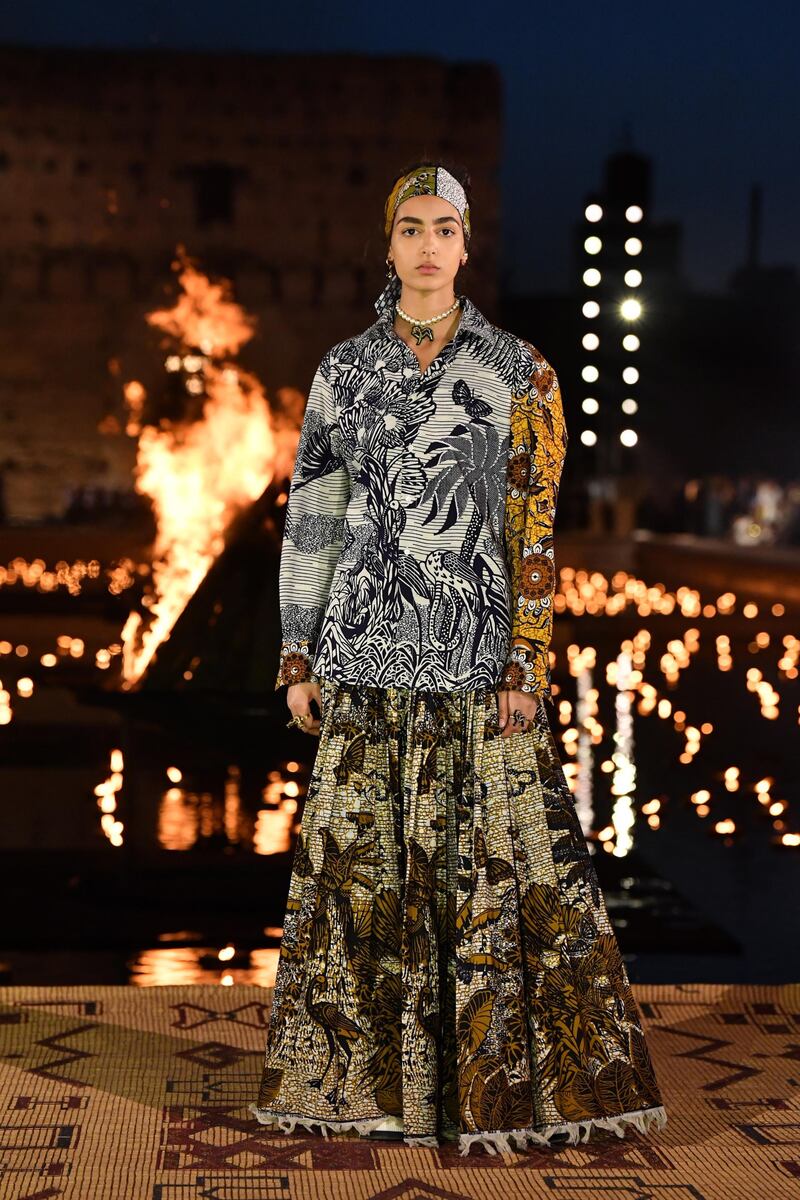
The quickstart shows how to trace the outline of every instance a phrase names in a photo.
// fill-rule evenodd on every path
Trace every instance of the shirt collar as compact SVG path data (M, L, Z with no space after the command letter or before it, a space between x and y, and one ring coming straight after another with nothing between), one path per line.
M378 314L378 319L373 327L378 333L393 326L395 305L400 295L402 283L398 275L394 275L375 301L374 306ZM494 340L493 328L491 324L466 295L458 296L462 306L462 314L456 333L456 337L465 329L489 341Z

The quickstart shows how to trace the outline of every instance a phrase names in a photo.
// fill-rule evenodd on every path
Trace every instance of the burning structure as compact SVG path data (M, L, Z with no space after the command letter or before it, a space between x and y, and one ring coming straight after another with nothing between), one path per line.
M179 246L174 264L180 291L173 305L147 314L149 325L161 331L168 387L165 396L149 396L140 381L128 381L124 388L129 414L126 432L138 438L135 474L136 489L151 501L157 530L153 548L152 569L138 608L131 611L123 630L122 688L135 689L150 668L151 686L184 687L197 677L198 686L254 691L268 690L257 665L270 655L265 641L276 641L273 625L274 558L281 544L273 513L285 503L304 397L293 389L280 389L273 409L257 377L236 364L235 356L253 334L255 323L233 299L228 281L212 282ZM195 620L189 642L177 635L175 626L193 598L195 613L205 605L202 636ZM175 634L171 653L153 669L156 653ZM220 620L229 603L236 608L236 621ZM225 625L224 648L210 645ZM264 653L254 652L254 644L263 645Z

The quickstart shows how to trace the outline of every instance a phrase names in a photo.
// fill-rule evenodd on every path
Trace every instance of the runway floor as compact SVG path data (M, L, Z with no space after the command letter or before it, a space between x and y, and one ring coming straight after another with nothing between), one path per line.
M301 1132L289 1136L260 1127L248 1111L260 1074L272 990L251 986L220 986L0 988L0 1192L1 1200L265 1200L313 1197L327 1200L532 1198L570 1200L786 1200L800 1196L800 985L635 985L669 1120L659 1133L598 1134L576 1146L492 1156L480 1150L461 1158L452 1143L433 1148Z

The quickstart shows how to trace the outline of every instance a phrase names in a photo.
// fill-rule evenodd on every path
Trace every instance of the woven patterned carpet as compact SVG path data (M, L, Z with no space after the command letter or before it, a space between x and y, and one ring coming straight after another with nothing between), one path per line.
M605 1134L577 1147L493 1157L480 1152L463 1159L452 1145L434 1149L299 1133L288 1137L263 1128L246 1112L257 1088L271 992L254 987L118 987L0 988L0 1199L5 1200L201 1200L280 1200L298 1197L351 1200L466 1200L544 1197L568 1200L785 1200L800 1196L800 986L635 985L668 1114L667 1128L652 1136Z

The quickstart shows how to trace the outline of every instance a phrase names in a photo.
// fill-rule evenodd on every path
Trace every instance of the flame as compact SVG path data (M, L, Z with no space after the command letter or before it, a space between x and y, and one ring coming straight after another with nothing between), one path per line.
M224 279L213 284L208 277L198 270L187 256L183 247L179 246L173 268L180 271L179 280L183 293L172 308L155 311L147 315L148 322L166 333L186 347L200 348L201 353L215 359L236 353L254 335L255 319L245 314L242 308L232 300L230 282Z
M153 553L152 592L144 598L149 618L132 611L123 629L123 687L129 689L139 679L224 546L224 534L235 516L260 497L279 465L284 468L290 453L280 430L276 438L264 392L258 378L225 359L252 338L254 321L231 299L229 282L212 283L185 255L181 246L176 264L182 291L173 308L148 313L147 320L180 344L185 369L192 373L187 382L187 410L198 391L205 396L198 418L139 425L144 399L143 388L134 381L124 388L131 410L131 424L138 434L136 489L151 498L158 528Z

